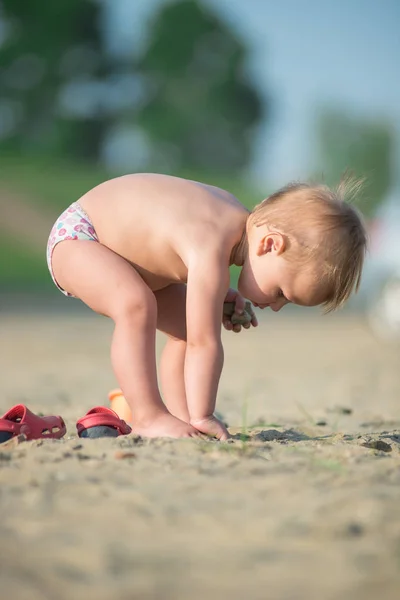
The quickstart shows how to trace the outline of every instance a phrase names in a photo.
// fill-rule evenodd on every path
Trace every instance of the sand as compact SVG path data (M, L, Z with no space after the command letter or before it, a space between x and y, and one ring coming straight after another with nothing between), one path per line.
M0 408L4 412L16 402L26 403L35 412L63 415L69 428L64 440L14 441L0 446L1 567L1 597L22 600L126 600L178 600L212 598L260 600L340 600L392 599L399 598L400 568L400 379L398 347L379 344L358 315L320 317L309 311L265 315L258 329L238 335L224 332L225 365L217 408L236 435L231 443L183 440L143 440L132 435L116 439L82 440L76 436L75 421L94 405L107 403L107 391L116 385L109 363L108 343L112 329L110 321L86 312L59 313L48 310L25 312L3 310L0 314L1 395Z

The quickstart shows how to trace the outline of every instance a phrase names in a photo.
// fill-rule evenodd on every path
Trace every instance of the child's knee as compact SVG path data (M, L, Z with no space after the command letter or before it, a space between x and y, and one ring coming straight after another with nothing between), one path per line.
M177 349L181 349L182 351L186 351L186 330L182 329L182 331L177 332L176 331L174 335L168 333L167 336L167 343Z
M157 303L153 292L149 289L144 288L143 290L128 290L118 294L113 301L113 306L111 310L113 321L134 321L137 323L149 323L155 324L157 316Z

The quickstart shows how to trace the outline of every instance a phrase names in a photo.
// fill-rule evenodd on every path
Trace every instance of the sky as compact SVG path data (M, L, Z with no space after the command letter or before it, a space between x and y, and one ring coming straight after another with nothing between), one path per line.
M317 164L314 122L320 108L332 105L357 115L386 120L393 129L396 139L394 165L397 176L396 187L400 185L400 0L202 0L230 24L250 47L249 68L252 79L265 99L271 95L274 102L272 120L261 125L257 136L251 172L257 183L280 186L294 179L305 178ZM158 7L170 0L108 0L108 9L106 14L107 30L110 34L117 28L119 36L109 35L110 48L116 52L130 46L139 51L145 42L147 24Z

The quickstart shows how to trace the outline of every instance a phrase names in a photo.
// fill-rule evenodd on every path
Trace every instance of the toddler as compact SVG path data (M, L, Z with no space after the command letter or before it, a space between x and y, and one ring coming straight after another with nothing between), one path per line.
M359 286L366 246L366 233L359 214L345 199L357 190L357 185L347 179L334 192L325 186L302 183L290 184L263 201L250 212L229 192L210 185L165 175L133 174L106 181L88 192L61 215L51 231L47 251L48 265L55 284L65 295L79 298L96 312L110 317L115 325L111 346L111 359L116 378L133 413L133 431L142 436L192 437L205 434L225 441L229 436L227 429L214 415L218 385L223 365L223 349L221 341L221 321L228 330L240 331L241 327L222 315L224 301L234 302L238 314L243 313L246 297L258 308L269 307L276 312L289 303L305 306L323 305L328 312L340 307ZM157 381L155 350L156 328L168 336L160 364L161 395ZM237 292L229 288L229 265L241 266ZM252 325L257 326L256 317L252 314Z

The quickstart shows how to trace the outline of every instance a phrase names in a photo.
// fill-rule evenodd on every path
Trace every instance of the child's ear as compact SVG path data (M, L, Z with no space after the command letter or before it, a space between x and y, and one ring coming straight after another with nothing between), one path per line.
M269 232L260 239L257 251L257 255L261 256L270 252L274 253L278 255L282 254L285 250L286 246L285 240L283 236L280 232Z

